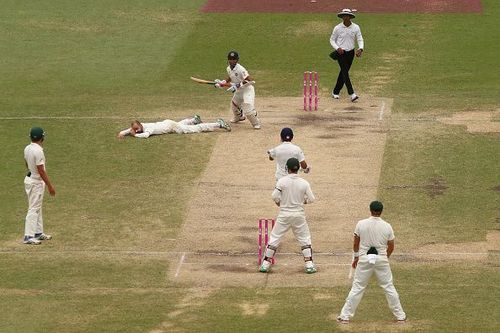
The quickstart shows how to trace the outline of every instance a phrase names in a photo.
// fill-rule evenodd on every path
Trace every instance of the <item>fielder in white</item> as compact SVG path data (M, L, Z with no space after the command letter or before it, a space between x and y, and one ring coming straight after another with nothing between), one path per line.
M28 172L24 180L25 189L28 200L28 210L25 221L24 244L37 245L41 244L41 240L50 240L52 236L44 233L43 226L43 221L42 208L45 186L47 186L50 195L55 196L55 189L51 183L45 168L46 163L43 148L45 133L43 129L39 127L35 127L30 130L31 143L24 148L24 158Z
M117 136L119 138L123 138L128 135L138 138L147 138L153 135L169 134L170 133L186 134L206 132L210 132L220 128L224 129L227 131L231 131L230 125L224 120L219 118L213 123L203 123L199 115L195 115L194 117L182 120L178 122L168 119L162 121L153 123L142 123L137 120L132 121L130 128L120 131Z
M233 114L232 123L237 123L246 119L249 120L254 129L261 129L261 124L254 106L255 98L255 90L253 84L249 84L253 82L253 81L248 72L242 65L238 63L239 59L239 54L235 51L230 51L228 54L228 62L227 73L228 75L225 80L216 79L215 87L220 88L229 86L228 91L234 93L231 102L231 110Z
M352 266L355 270L353 283L340 314L337 319L340 323L347 324L354 315L371 276L375 273L380 287L384 290L389 307L398 322L403 324L406 320L406 315L402 308L398 294L393 284L393 278L388 259L394 250L394 241L395 237L391 225L380 218L383 208L383 204L378 201L372 201L370 205L371 217L358 222L355 228L354 235L353 250L354 252Z
M300 147L292 143L291 142L294 136L292 128L284 127L281 131L280 135L282 143L274 148L267 151L270 161L276 160L276 171L275 176L277 181L288 174L286 166L286 162L293 157L299 160L301 168L303 169L304 173L308 173L310 169L305 159L304 153Z
M286 163L288 170L288 175L279 179L273 192L272 197L276 204L280 207L280 211L277 217L275 226L272 230L269 241L265 251L265 255L260 268L260 272L266 273L270 271L271 265L271 261L284 235L291 228L296 238L300 244L305 263L305 272L311 274L317 271L313 262L310 230L307 223L304 210L304 204L312 203L315 199L314 195L308 182L297 175L300 165L299 161L295 158L290 158Z

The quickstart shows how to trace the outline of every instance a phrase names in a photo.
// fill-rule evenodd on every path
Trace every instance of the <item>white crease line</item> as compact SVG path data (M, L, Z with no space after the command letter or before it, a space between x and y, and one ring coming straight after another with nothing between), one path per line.
M380 122L383 118L385 107L385 101L382 101L381 110L380 108L378 119Z
M129 119L130 117L124 118L126 117L120 116L82 116L78 117L70 116L27 116L25 117L0 117L0 120L32 120L37 119L35 120L52 119L70 120L101 119Z
M163 255L167 256L176 255L185 255L187 254L201 256L235 256L257 256L257 252L237 252L233 253L229 252L207 252L185 251L140 251L118 250L98 250L94 251L84 250L48 251L25 251L13 249L5 249L0 248L0 254L27 254L31 255L40 254L79 254L102 255ZM498 255L498 253L492 252L415 252L413 253L394 253L392 257L407 256L443 255L460 256L471 256ZM353 253L349 252L314 252L314 256L325 256L342 257L346 256L351 257ZM279 252L280 255L287 255L300 256L303 254L296 252Z
M185 251L182 255L180 260L175 274L175 278L177 278L180 272L181 267L184 262L186 254Z

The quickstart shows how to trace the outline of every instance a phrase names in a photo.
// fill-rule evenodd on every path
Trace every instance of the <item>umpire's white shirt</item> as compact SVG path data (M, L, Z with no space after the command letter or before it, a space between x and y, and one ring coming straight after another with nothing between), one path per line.
M348 28L343 22L334 27L333 31L330 38L330 43L335 50L341 48L345 51L352 51L355 47L355 43L357 40L358 48L364 49L364 41L361 32L360 27L356 24L351 22L351 24Z
M269 156L273 158L276 162L276 172L275 174L276 180L288 175L288 172L286 168L286 162L291 158L297 158L301 162L305 160L304 153L300 147L290 142L285 141L279 145L272 149L268 151Z
M35 143L31 143L25 147L24 152L24 157L29 170L31 173L30 177L25 178L29 178L30 182L42 182L42 179L38 171L37 166L40 165L45 165L45 158L44 154L43 149L39 144Z
M387 255L387 242L395 239L394 233L391 225L379 217L373 217L365 219L359 221L355 228L354 234L360 237L360 241L359 256L366 255L370 247L375 247L377 250L379 255Z
M290 174L279 179L273 192L272 197L275 202L280 204L280 212L299 212L303 213L304 209L303 205L306 203L310 203L314 202L315 198L309 183L305 180L301 178L296 174Z

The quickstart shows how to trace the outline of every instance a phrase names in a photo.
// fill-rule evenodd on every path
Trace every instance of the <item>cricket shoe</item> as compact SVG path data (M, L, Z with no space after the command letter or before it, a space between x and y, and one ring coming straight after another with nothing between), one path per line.
M342 319L339 315L336 319L337 322L343 324L349 324L349 320L347 319Z
M196 114L194 116L194 124L196 125L202 123L202 120L200 116Z
M241 116L239 117L235 117L230 120L231 123L236 123L246 120L246 117L245 116Z
M317 272L317 270L313 262L311 261L307 261L305 267L305 272L308 274L313 274Z
M31 245L40 245L41 243L41 241L33 237L25 237L23 241L24 244Z
M260 272L264 273L268 273L270 271L271 267L271 262L267 261L268 260L263 260L261 265L259 269Z
M354 93L353 93L350 98L351 98L351 102L356 102L359 98L359 96L358 96Z
M332 93L332 98L335 99L339 99L340 96L337 94Z
M35 237L34 238L40 241L45 240L51 240L52 238L52 236L44 233L39 233L41 234L35 234Z
M231 131L231 126L224 120L220 118L216 120L220 127L221 128L225 129L227 131Z

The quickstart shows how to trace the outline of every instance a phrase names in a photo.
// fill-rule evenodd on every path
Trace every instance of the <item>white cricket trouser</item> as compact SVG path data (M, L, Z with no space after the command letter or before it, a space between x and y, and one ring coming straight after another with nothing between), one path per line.
M25 189L28 199L28 210L25 221L25 236L34 237L35 234L43 233L43 224L42 207L43 199L45 188L45 182L35 181L28 177L25 177L24 183L25 185Z
M399 298L399 296L393 284L393 279L392 274L387 256L380 255L378 256L375 264L369 264L367 255L363 255L359 259L355 272L352 287L346 299L346 301L341 311L340 318L348 320L353 317L370 279L373 273L375 273L380 287L384 290L389 307L397 320L402 320L406 318L406 315L402 308Z
M245 115L255 110L255 91L254 86L250 85L236 91L233 96L231 103L236 106L242 109Z
M190 119L185 119L178 122L174 128L174 131L179 134L188 134L214 131L216 129L221 127L218 123L201 123L196 125L194 124L195 122L194 118L188 118Z
M280 212L277 217L275 225L272 230L268 244L275 247L278 247L282 239L290 228L291 228L297 241L301 244L301 246L311 245L311 237L310 232L305 216L304 212Z

